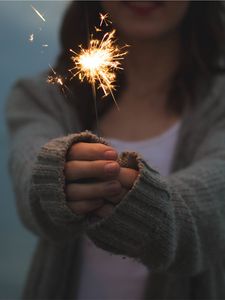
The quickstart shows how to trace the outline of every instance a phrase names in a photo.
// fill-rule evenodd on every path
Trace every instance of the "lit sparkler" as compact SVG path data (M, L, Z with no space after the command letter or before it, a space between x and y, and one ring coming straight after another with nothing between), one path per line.
M121 48L117 44L116 46L115 30L104 34L102 40L95 39L91 39L89 44L89 48L85 49L80 46L80 53L78 54L71 49L69 50L74 54L71 58L75 66L70 70L73 74L72 79L77 75L82 83L85 79L91 84L94 90L96 83L98 83L98 88L102 89L105 96L111 95L118 109L119 109L118 105L113 94L113 92L116 88L115 84L116 80L116 70L122 69L120 60L121 61L127 53L124 49L127 45Z
M46 22L46 21L42 14L32 5L31 6L31 7L36 14L45 22Z

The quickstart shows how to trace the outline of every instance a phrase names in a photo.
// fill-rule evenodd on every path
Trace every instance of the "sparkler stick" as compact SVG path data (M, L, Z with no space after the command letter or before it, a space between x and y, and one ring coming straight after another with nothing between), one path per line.
M74 65L74 67L69 70L72 74L71 81L76 75L82 83L86 79L91 84L95 107L97 130L98 132L98 116L96 94L96 87L103 90L104 97L111 95L118 110L120 110L113 93L116 89L116 71L122 70L121 61L128 52L123 49L129 46L118 47L115 36L116 30L113 30L104 34L101 40L93 38L93 34L90 38L87 9L86 11L86 19L88 31L89 47L86 49L80 45L80 52L77 53L71 49L69 50L72 54L71 59ZM47 82L51 84L57 84L61 86L63 93L64 91L64 87L68 89L64 82L66 79L56 73L56 71L49 65L53 74L48 76ZM108 19L108 14L100 14L100 28L103 25L108 26L113 23ZM43 15L32 5L30 6L36 14L45 22L46 21ZM33 32L29 37L29 41L33 43L34 37ZM102 32L102 29L95 26L95 32ZM42 44L42 48L48 47L48 44Z
M120 110L113 93L116 89L116 71L122 70L121 63L127 53L124 49L128 47L128 45L121 47L117 46L115 35L116 31L114 28L113 30L104 34L101 40L93 38L93 35L89 40L89 47L86 49L79 45L80 50L78 54L73 49L69 49L72 54L71 59L73 63L73 67L68 70L72 75L70 80L77 76L82 83L85 79L91 84L94 100L97 130L98 132L98 116L96 96L96 89L102 89L104 97L111 95L118 110ZM48 77L48 83L57 84L64 86L64 82L62 77L58 76L51 66L50 67L54 75ZM107 26L112 22L108 20L108 15L100 14L100 26L104 24ZM95 27L96 32L100 32L103 30ZM87 26L88 24L88 18L87 20ZM88 27L88 33L89 31L89 25Z
M128 53L124 49L127 45L121 48L116 44L116 40L115 35L116 32L115 29L110 32L104 33L102 40L94 39L92 35L89 41L89 46L86 50L80 44L80 51L81 52L77 53L70 48L70 52L73 54L71 58L75 67L69 70L72 74L71 81L76 75L82 83L86 79L90 83L92 87L95 108L96 118L97 132L98 130L98 116L96 94L96 85L98 84L97 88L100 89L101 88L106 98L110 93L118 110L119 110L119 107L114 96L113 92L116 88L115 81L116 83L116 71L122 69L120 61L124 59L124 56ZM100 27L103 23L107 26L112 22L108 20L108 14L104 15L100 13ZM95 27L96 32L103 31L96 27Z
M97 135L99 135L99 125L98 116L97 101L95 85L93 84L91 86L92 88L92 92L94 101L95 117L96 123L96 127ZM89 20L89 16L88 11L87 4L84 5L86 6L85 15L87 31L88 44L90 44L90 31ZM98 30L96 26L95 27L96 32L98 32L102 30L100 29Z

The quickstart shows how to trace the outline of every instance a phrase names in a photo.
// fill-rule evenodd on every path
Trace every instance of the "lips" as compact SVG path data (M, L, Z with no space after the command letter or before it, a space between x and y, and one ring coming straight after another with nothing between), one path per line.
M123 5L127 7L131 11L135 14L142 16L146 16L157 9L161 6L162 6L164 1L122 1Z

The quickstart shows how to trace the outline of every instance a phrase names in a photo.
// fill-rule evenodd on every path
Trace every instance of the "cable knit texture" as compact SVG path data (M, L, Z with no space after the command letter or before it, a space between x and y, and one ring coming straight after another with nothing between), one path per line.
M31 80L24 80L17 83L10 96L7 105L7 122L12 139L10 163L10 168L16 194L18 211L25 226L39 236L39 241L28 276L23 295L24 299L75 299L79 278L81 256L80 245L80 238L85 232L97 246L115 254L131 257L147 266L151 270L145 296L146 299L225 299L225 118L225 79L219 76L208 93L200 98L194 110L186 112L182 123L173 163L173 171L171 175L163 177L143 160L139 153L122 153L118 160L121 166L139 170L139 175L132 188L115 208L109 217L94 220L86 216L79 216L73 213L67 205L64 189L65 180L64 167L67 152L73 143L82 141L92 143L98 142L107 144L107 141L89 132L82 132L74 106L70 99L65 100L55 87L47 85L42 77Z

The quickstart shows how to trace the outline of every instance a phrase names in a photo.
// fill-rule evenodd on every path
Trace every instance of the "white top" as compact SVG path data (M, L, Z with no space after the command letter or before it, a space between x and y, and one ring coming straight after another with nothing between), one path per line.
M130 258L126 257L125 259L118 255L114 255L95 246L89 238L85 236L82 242L82 255L83 255L80 281L80 285L78 293L78 300L110 300L138 300L142 299L145 288L145 284L150 270L145 267L145 266ZM180 126L180 121L162 134L154 138L138 141L124 141L113 139L107 139L111 144L119 153L123 151L132 151L139 152L144 159L154 168L159 171L162 175L167 176L170 172L171 164Z

